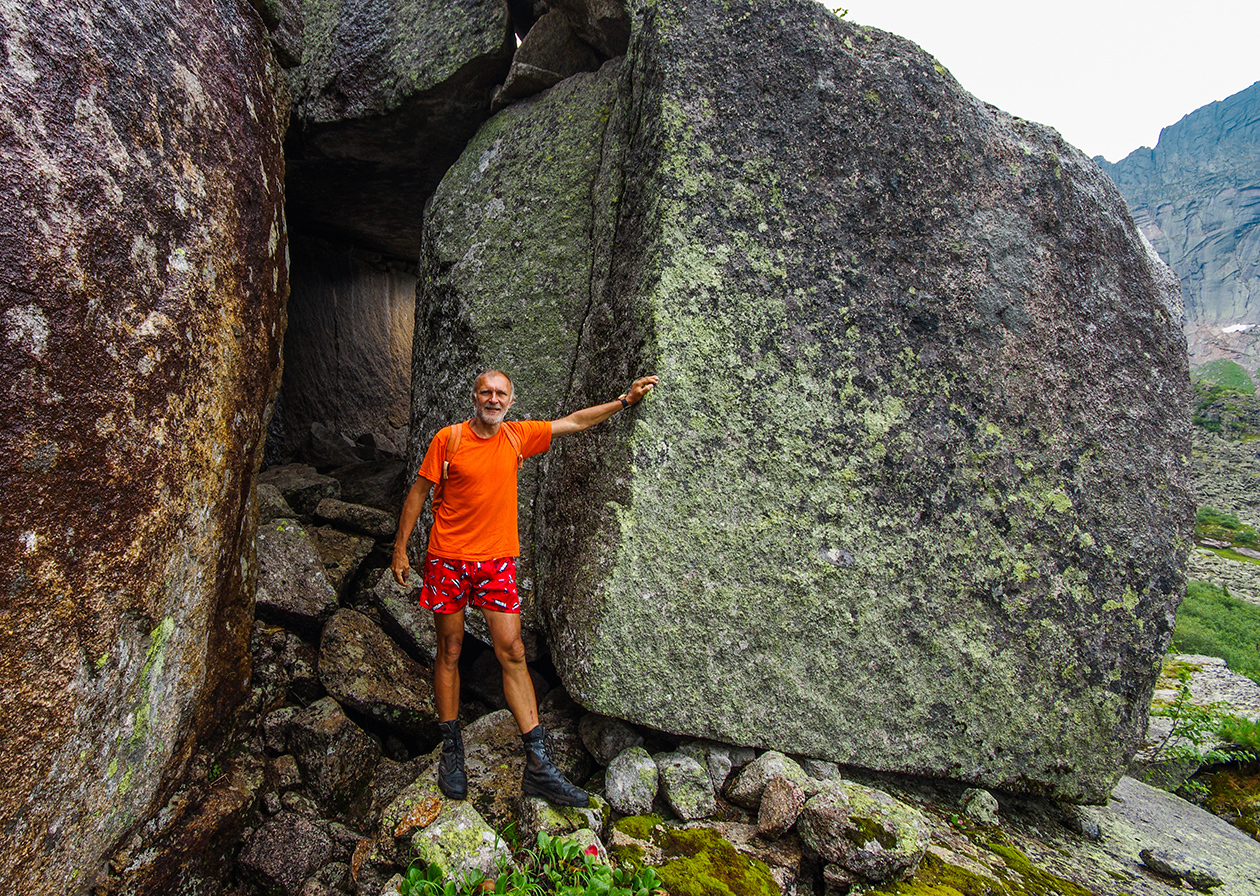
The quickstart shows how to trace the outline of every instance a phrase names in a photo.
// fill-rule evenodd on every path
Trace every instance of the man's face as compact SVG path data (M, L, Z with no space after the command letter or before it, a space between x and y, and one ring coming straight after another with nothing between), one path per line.
M501 423L512 404L512 386L505 376L490 375L481 378L477 381L473 397L476 417L486 426L495 426Z

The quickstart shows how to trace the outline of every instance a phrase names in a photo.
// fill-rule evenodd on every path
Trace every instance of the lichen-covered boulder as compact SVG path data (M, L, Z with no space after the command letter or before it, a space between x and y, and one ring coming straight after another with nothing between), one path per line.
M445 880L456 880L474 873L490 876L496 875L501 865L513 862L511 849L478 813L471 803L464 801L446 801L434 821L411 834L409 855L423 864L436 865L441 871Z
M440 738L430 676L366 616L352 609L341 609L336 612L324 627L320 642L319 677L329 694L348 710L361 714L379 725L430 742Z
M325 233L396 258L412 261L418 256L422 206L448 167L489 112L492 91L505 77L515 48L506 5L500 0L431 0L386 4L370 0L344 0L340 2L304 2L302 64L289 72L294 98L294 121L289 143L287 179L290 216L295 225Z
M259 483L274 487L297 513L304 516L311 516L320 502L326 498L339 499L341 492L340 484L336 479L319 473L314 467L304 464L287 464L270 467L259 475Z
M254 831L243 848L238 861L247 878L269 893L282 893L286 896L298 896L307 877L334 857L334 842L318 821L290 812L281 812Z
M503 111L480 131L427 207L413 389L416 445L453 416L439 396L464 403L471 372L492 364L517 375L518 410L540 416L612 399L639 373L659 373L662 383L644 403L553 447L523 531L532 546L553 658L567 689L588 709L668 731L893 771L950 776L987 786L1097 801L1105 798L1141 738L1157 665L1181 591L1192 504L1187 484L1187 375L1173 276L1144 245L1119 193L1096 165L1047 128L1012 118L968 95L933 58L905 40L840 19L808 0L711 4L663 0L644 6L627 56Z
M837 864L872 881L909 876L921 861L929 844L927 821L918 810L882 791L843 782L830 782L826 788L806 802L797 825L802 840L826 861Z
M705 769L692 757L676 752L658 754L652 757L657 768L660 795L677 817L685 821L691 821L710 816L716 812L716 802L711 781Z
M597 838L602 836L611 815L611 804L596 794L592 793L588 807L569 807L555 806L545 800L536 797L522 796L517 813L517 828L523 844L532 847L541 831L553 836L563 836L584 830L589 831Z
M610 761L606 768L605 787L608 800L617 811L625 815L640 815L650 812L658 791L659 773L655 762L647 750L640 746L631 746L622 751Z
M266 410L277 379L287 283L282 142L286 124L285 92L263 23L245 2L196 3L9 0L0 9L6 52L0 60L0 211L5 222L0 249L0 489L5 499L0 532L0 668L4 668L4 746L0 753L0 815L6 819L0 891L65 892L88 886L107 851L155 810L203 736L228 715L247 689L254 575L252 490L260 460Z

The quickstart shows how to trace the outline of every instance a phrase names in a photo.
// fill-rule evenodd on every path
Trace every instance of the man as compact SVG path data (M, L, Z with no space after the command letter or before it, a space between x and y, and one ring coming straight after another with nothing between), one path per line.
M504 422L513 402L513 385L505 373L492 369L476 377L473 393L474 415L470 421L440 430L433 438L402 509L391 568L398 583L406 586L410 565L406 545L431 490L439 484L422 578L421 603L433 611L437 642L433 690L444 743L438 769L438 787L451 799L465 799L467 792L462 736L458 720L460 685L458 664L464 631L464 610L469 602L483 612L502 671L505 697L519 727L527 756L521 791L561 805L587 806L589 795L562 776L549 755L521 640L520 608L515 577L515 558L519 555L517 471L523 458L548 451L552 437L584 431L639 401L659 382L657 376L640 377L623 396L552 421Z

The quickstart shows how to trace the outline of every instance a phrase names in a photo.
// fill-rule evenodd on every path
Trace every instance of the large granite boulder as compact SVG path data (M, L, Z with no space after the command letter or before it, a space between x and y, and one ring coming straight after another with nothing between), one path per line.
M489 112L492 90L504 80L515 48L503 0L423 0L385 5L374 0L347 0L337 3L303 0L302 64L290 70L295 120L287 139L288 208L292 225L413 263L419 252L421 209L438 181Z
M1119 194L1100 169L1049 129L1005 115L970 96L928 55L899 37L849 23L804 0L712 6L663 0L646 8L627 57L504 110L480 131L427 208L413 380L413 453L466 402L471 372L496 365L515 375L521 416L545 416L613 398L639 373L658 372L662 384L645 403L551 449L542 486L522 489L523 523L556 666L572 695L590 709L668 731L881 769L943 776L1079 800L1103 800L1137 745L1181 586L1191 504L1187 486L1187 376L1175 278L1143 243Z
M12 0L0 8L7 53L0 65L0 176L5 184L0 252L0 380L0 486L5 501L0 534L0 666L4 671L0 814L7 820L0 860L0 891L65 892L88 885L105 853L161 803L195 745L237 703L247 686L254 568L253 483L259 463L267 403L276 386L287 284L281 141L286 122L285 94L263 22L245 2L181 4L144 0L119 4L74 0L53 4Z

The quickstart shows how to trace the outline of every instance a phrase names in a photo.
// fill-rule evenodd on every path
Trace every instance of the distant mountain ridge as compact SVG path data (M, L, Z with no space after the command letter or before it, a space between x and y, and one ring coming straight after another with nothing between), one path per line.
M1141 147L1113 165L1100 157L1095 159L1120 188L1142 232L1181 279L1185 306L1185 327L1192 366L1221 358L1236 359L1253 374L1260 365L1260 90L1260 81L1228 98L1202 107L1162 130L1156 148Z

